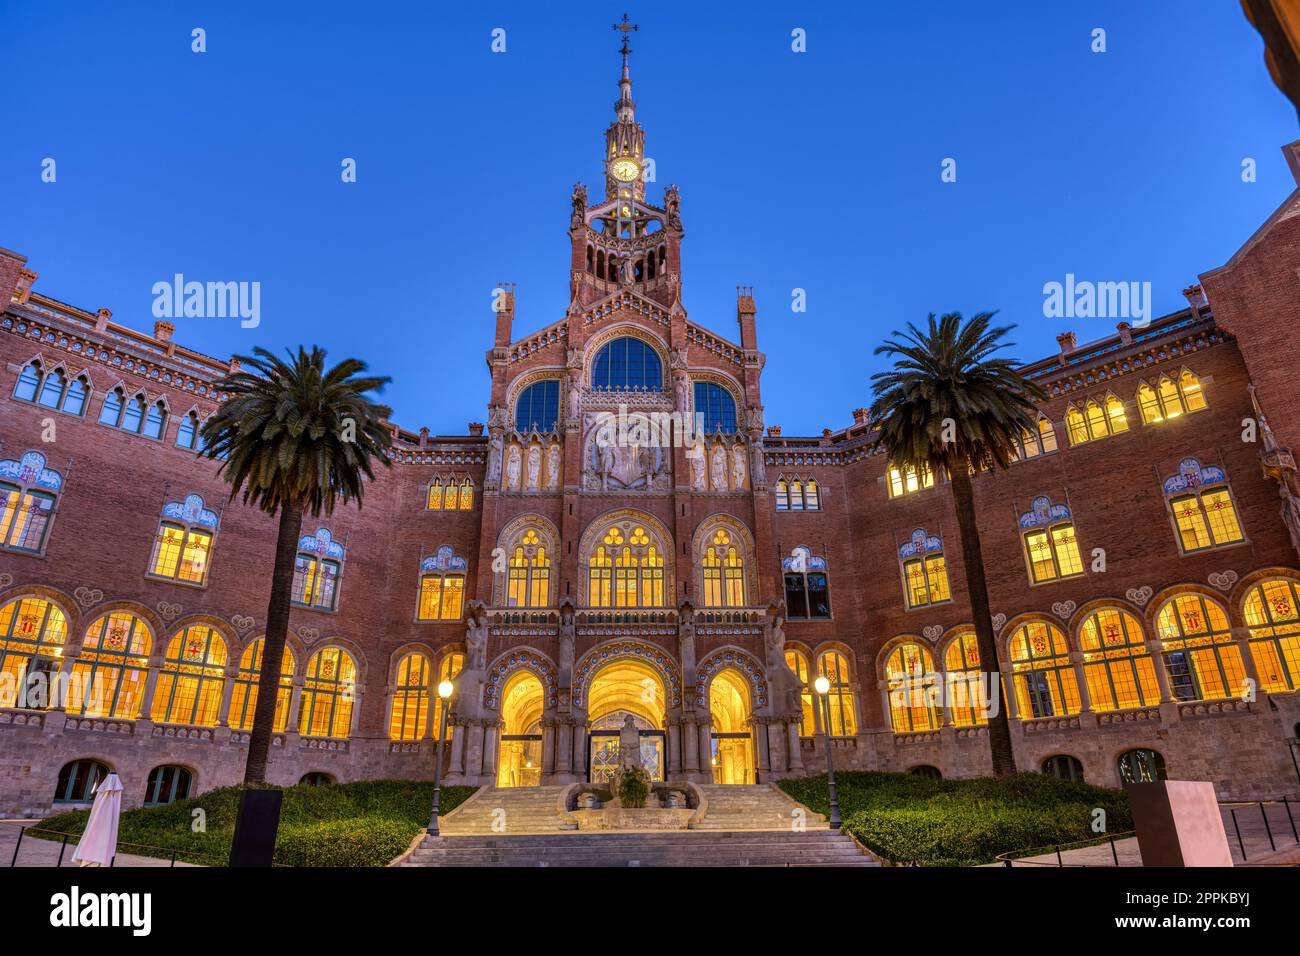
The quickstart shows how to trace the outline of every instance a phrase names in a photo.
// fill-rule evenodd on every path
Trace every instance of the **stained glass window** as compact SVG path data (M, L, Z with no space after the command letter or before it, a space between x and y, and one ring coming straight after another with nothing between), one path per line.
M717 529L705 549L702 559L702 569L704 596L704 606L711 607L732 606L737 607L745 605L746 595L743 558L725 529Z
M988 684L981 667L976 634L971 630L956 635L948 645L944 660L947 701L953 724L959 727L967 727L987 724L989 711L989 698L997 689Z
M789 510L789 496L787 484L783 478L776 483L775 490L775 496L776 510L781 511L785 511Z
M1079 547L1073 524L1067 522L1027 531L1023 536L1026 557L1028 562L1031 582L1037 583L1083 574L1083 568Z
M799 680L800 690L799 736L810 737L815 733L817 725L814 715L813 692L809 677L809 666L807 657L802 651L787 646L784 655L786 664Z
M17 551L40 552L44 546L48 527L54 512L55 495L0 482L0 546Z
M529 528L522 535L509 560L506 602L510 607L547 607L549 599L550 563L547 551L535 529Z
M427 507L430 510L442 510L444 492L443 483L441 478L434 478L430 484L428 490Z
M829 732L831 736L856 736L856 715L849 667L847 658L837 650L829 650L822 653L818 660L818 669L821 676L827 677L831 687L824 699L829 718Z
M1141 624L1132 614L1120 608L1102 608L1086 619L1079 634L1085 674L1093 710L1100 712L1156 705L1160 702L1159 686L1154 662L1147 650Z
M50 706L52 702L49 683L58 672L67 630L66 618L61 610L51 603L39 598L29 597L11 601L0 608L0 706L42 708ZM47 684L38 699L28 699L28 694L34 691L28 676L39 673L46 675Z
M1044 621L1030 621L1020 627L1012 636L1009 645L1018 715L1023 719L1076 714L1080 711L1080 696L1075 672L1069 657L1065 636L1056 626Z
M175 634L169 643L160 669L152 706L152 719L156 722L214 726L217 722L222 701L227 650L225 642L213 628L203 625L193 625Z
M340 647L320 649L309 661L300 705L299 730L302 736L317 737L348 738L350 734L355 696L356 667L350 655Z
M68 690L67 712L75 714L96 717L131 719L139 717L148 675L151 638L147 627L141 619L127 612L115 612L97 619L88 629L74 667Z
M332 611L336 605L341 568L339 561L324 559L309 553L302 552L297 555L290 599L294 605Z
M559 382L556 378L537 382L525 388L516 401L515 428L517 432L528 433L535 430L543 434L553 432L558 424L559 396Z
M929 650L916 643L906 643L896 647L887 660L886 667L892 726L895 732L903 733L938 729L940 723L937 703L938 691L938 679Z
M1270 692L1282 692L1300 689L1300 590L1293 580L1277 578L1265 581L1251 589L1244 604L1244 615L1250 631L1250 648L1263 689Z
M1183 594L1166 603L1157 617L1157 629L1168 674L1171 693L1178 700L1223 699L1243 695L1247 689L1245 671L1240 650L1232 635L1226 612L1218 603L1200 594Z
M694 408L697 422L702 418L704 434L719 432L733 435L737 430L736 408L734 399L729 391L717 383L696 381L694 385Z
M945 559L942 553L906 560L902 566L905 590L908 606L914 608L947 601L951 598Z
M239 669L233 685L228 722L232 730L251 731L255 715L265 642L263 638L259 638L246 647L240 659ZM281 674L277 696L273 727L274 732L281 733L287 729L293 679L296 663L292 649L286 645L282 650L281 665Z
M155 576L201 585L206 578L213 535L208 531L167 521L160 523L150 573Z
M438 683L445 681L454 681L463 669L465 657L463 653L456 651L449 651L444 654L439 664L438 675ZM442 733L440 725L441 719L440 708L435 707L431 736L436 738Z
M418 740L424 737L428 726L428 715L430 700L430 678L432 669L428 659L423 653L413 652L404 656L398 664L397 679L392 695L389 735L392 740Z
M605 345L597 354L593 369L592 384L596 389L661 391L663 387L663 376L662 363L656 351L644 341L631 337L620 337Z
M1170 498L1170 506L1177 528L1180 547L1184 553L1241 542L1244 537L1231 494L1225 485L1213 488L1205 488Z
M422 574L418 616L419 620L459 620L462 612L465 578L463 574L435 573Z

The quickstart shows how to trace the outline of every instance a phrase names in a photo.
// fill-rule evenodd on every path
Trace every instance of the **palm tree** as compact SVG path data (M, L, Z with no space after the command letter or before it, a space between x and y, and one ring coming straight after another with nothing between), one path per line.
M324 349L314 346L309 352L300 346L296 355L287 349L288 363L262 348L255 348L253 357L238 356L236 361L250 370L234 371L215 386L229 395L202 427L203 455L221 462L218 471L231 486L231 500L242 491L242 500L272 515L280 515L256 704L243 783L264 784L278 696L282 657L287 636L294 569L304 514L331 514L337 503L362 502L365 481L374 478L373 461L390 464L386 452L392 438L385 421L392 409L372 402L366 393L381 391L390 378L362 376L368 366L356 359L347 359L326 370Z
M992 355L1010 343L1001 341L1011 327L989 327L994 313L983 311L964 323L960 314L930 315L926 331L909 323L906 334L897 332L874 352L895 359L894 369L872 375L874 400L869 414L877 430L872 448L885 451L892 466L947 474L954 500L968 590L981 663L997 689L997 714L990 715L988 728L993 771L996 777L1016 772L1005 697L992 623L971 481L977 469L1009 467L1026 431L1036 430L1036 403L1047 398L1043 390L1020 374L1014 361Z

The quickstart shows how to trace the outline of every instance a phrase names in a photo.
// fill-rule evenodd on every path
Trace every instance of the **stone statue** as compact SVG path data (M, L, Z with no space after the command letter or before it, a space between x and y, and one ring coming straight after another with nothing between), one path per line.
M605 444L598 448L599 460L599 467L602 486L602 490L609 491L609 481L617 465L618 455L615 446L611 444Z
M508 452L508 460L506 468L506 486L509 491L519 489L522 464L521 450L517 444L512 443Z
M587 192L584 184L578 183L573 188L571 199L572 205L571 228L581 228L585 223L585 215L587 207Z
M558 634L558 681L560 688L571 688L572 674L575 652L576 630L574 607L572 603L566 599L560 608L560 620Z
M456 691L456 702L455 711L458 716L473 719L481 716L483 707L483 689L486 678L486 657L489 627L487 611L481 601L469 601L466 606L466 664L455 679Z
M787 716L800 713L802 707L801 694L803 689L799 678L788 666L785 659L785 640L784 629L785 607L774 601L768 608L766 624L764 632L766 667L770 694L775 716Z
M694 611L690 601L683 601L679 610L679 655L683 674L687 681L693 681L696 664Z
M568 347L566 350L566 369L575 370L581 369L582 365L582 350L576 347Z
M715 446L712 453L711 468L711 478L714 491L728 491L727 476L727 465L725 449L720 446Z
M676 408L683 416L688 413L690 406L690 393L689 378L685 375L681 375L675 379L676 403Z
M561 459L559 443L552 443L549 448L547 458L547 486L549 490L556 490L559 484Z
M744 446L741 444L737 444L732 448L733 468L733 488L736 490L743 490L745 486L745 457Z
M622 726L619 731L619 771L620 775L627 767L642 767L640 749L640 733L631 714L626 714Z
M673 228L679 230L683 227L680 215L680 194L676 185L670 185L664 191L664 207L667 214L668 224Z
M538 490L540 486L540 476L542 453L540 446L534 443L529 448L527 460L527 490Z
M1291 491L1284 477L1279 481L1279 496L1281 500L1280 511L1282 519L1289 533L1294 548L1300 553L1300 501Z
M765 486L767 482L765 467L765 452L761 441L756 441L751 447L752 451L753 463L751 469L754 481L759 486Z
M580 405L581 395L578 380L575 376L568 381L568 408L567 421L577 423L580 419Z
M691 478L693 491L707 491L706 480L706 460L707 450L701 438L688 449L687 454L691 464Z
M630 260L626 258L622 258L618 260L617 272L619 284L624 285L631 285L634 279L631 267Z
M491 483L499 482L502 469L502 459L504 448L504 439L499 430L491 435L489 443L490 449L488 459L488 469L485 481Z

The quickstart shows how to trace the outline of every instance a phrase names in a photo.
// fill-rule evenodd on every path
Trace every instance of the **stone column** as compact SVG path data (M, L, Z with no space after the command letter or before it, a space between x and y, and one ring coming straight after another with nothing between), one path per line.
M557 722L556 737L558 752L556 772L570 777L574 773L573 762L573 738L570 721L565 720Z
M684 760L683 769L686 774L697 774L700 769L699 738L696 722L693 718L687 718L684 723L682 732L684 737Z
M1145 644L1153 663L1159 690L1160 703L1172 702L1173 698L1163 654L1163 646L1159 640L1147 640Z
M465 747L465 737L466 725L459 720L449 721L452 726L450 768L450 774L463 774L464 770L463 760Z
M497 766L499 751L499 745L498 740L500 729L499 725L488 724L484 729L484 736L482 762L482 783L494 783L497 775Z
M228 674L224 680L222 697L216 727L229 727L229 713L235 682L236 670L235 674Z
M288 733L297 733L298 731L303 685L300 679L295 678L291 685L291 690L286 728Z
M160 671L159 666L151 664L146 681L146 685L142 697L140 707L140 717L145 720L152 720L152 707Z
M712 755L711 720L698 724L698 731L700 754L700 770L711 782L713 773Z
M556 769L555 765L556 747L555 741L556 733L556 728L553 718L542 723L542 748L540 772L543 777L548 777L554 774Z
M679 724L675 722L669 722L667 727L668 755L668 764L666 768L666 776L670 777L679 773L683 770L683 762L680 744L681 737Z
M1249 645L1249 630L1244 628L1236 628L1232 630L1236 638L1236 643L1242 658L1243 667L1247 678L1253 682L1257 694L1265 693L1262 683L1259 678L1258 670ZM1237 688L1234 696L1241 697L1245 688Z
M1006 704L1008 721L1018 719L1016 700L1016 687L1014 681L1014 672L1009 664L1001 672L1001 680Z
M1073 652L1069 655L1072 665L1073 671L1075 675L1080 697L1080 713L1093 713L1093 706L1085 668L1084 665L1082 652Z
M587 728L584 722L574 722L572 734L573 742L573 763L581 777L585 779L587 771L585 764L587 741Z
M771 757L768 736L768 718L760 718L753 721L752 734L754 742L758 779L764 782L768 781L771 775Z

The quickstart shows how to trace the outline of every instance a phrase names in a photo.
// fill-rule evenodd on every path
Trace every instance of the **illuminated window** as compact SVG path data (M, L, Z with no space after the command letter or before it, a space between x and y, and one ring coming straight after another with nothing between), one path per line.
M1042 621L1031 621L1018 628L1009 642L1014 692L1016 696L1017 712L1023 719L1076 714L1080 711L1080 696L1074 669L1069 658L1065 635L1052 624Z
M1093 710L1100 712L1150 706L1160 703L1159 686L1154 662L1147 650L1141 624L1131 613L1119 608L1103 608L1088 617L1079 631L1084 670Z
M463 511L471 510L473 506L473 495L474 485L472 479L466 477L461 481L459 493L459 509Z
M955 636L948 645L944 658L946 698L953 724L959 728L988 724L989 698L996 688L989 686L980 666L980 659L976 634L971 630Z
M314 535L303 536L300 540L291 592L291 602L298 606L326 610L335 610L345 553L343 545L333 539L332 533L326 528L319 528Z
M39 598L29 597L11 601L0 608L0 706L42 709L54 703L50 690L59 671L67 627L66 619L62 611L49 602ZM34 675L44 675L44 687L33 679Z
M350 655L340 647L330 647L318 651L309 661L300 704L299 731L302 736L317 737L348 738L350 734L356 687L356 667Z
M800 650L788 647L784 653L786 665L799 679L800 690L799 736L809 737L814 734L816 726L813 704L813 691L810 683L808 657Z
M1031 583L1038 583L1082 574L1083 570L1078 543L1073 523L1065 521L1027 531L1023 535L1025 553L1028 564Z
M831 736L856 736L856 715L848 661L843 654L833 649L822 653L818 659L818 669L820 676L826 676L831 685L825 700L829 718L829 732Z
M592 382L593 388L605 390L661 391L663 387L662 362L654 348L640 339L625 336L613 340L600 349L593 364Z
M1125 783L1147 783L1165 780L1167 775L1164 758L1157 751L1146 749L1135 749L1126 752L1118 758L1117 765L1121 779Z
M74 667L68 688L67 713L94 717L132 719L139 717L144 691L147 684L151 638L147 627L142 620L127 612L115 612L99 618L88 629Z
M611 526L593 552L588 563L588 605L594 607L659 607L665 604L664 557L644 526L629 525L625 527Z
M390 740L418 740L424 737L427 729L430 698L430 678L432 669L428 659L423 653L413 652L404 656L398 664L397 680L392 693L392 705L389 732Z
M820 510L820 489L815 479L789 478L782 476L776 484L776 511L813 511Z
M702 562L704 597L704 607L743 607L746 603L746 589L744 575L744 561L738 549L733 543L729 532L719 527L705 547Z
M192 786L192 773L187 768L175 765L162 765L154 768L150 773L146 783L144 802L144 806L159 806L190 798Z
M809 479L806 484L804 490L805 510L820 510L819 494L819 490L816 480Z
M444 498L444 490L443 483L441 478L434 478L430 484L428 489L427 510L442 510Z
M776 510L781 511L785 511L789 510L789 499L788 486L783 478L776 483L775 491L776 505Z
M228 721L229 726L234 730L248 731L252 729L259 692L259 686L265 641L259 638L245 648L240 660L238 672L233 685ZM286 645L282 651L280 677L272 730L278 734L287 730L289 709L296 663L292 649Z
M801 480L794 480L789 483L789 510L796 511L804 510L803 487Z
M899 554L905 596L909 609L950 601L951 597L947 571L941 540L937 536L929 535L922 529L916 529L908 542L900 547Z
M1166 479L1163 485L1176 531L1179 547L1184 554L1237 543L1245 540L1244 535L1227 482L1226 473L1216 466L1202 467L1197 459L1188 458L1180 462L1179 473Z
M193 625L174 635L168 645L159 673L154 695L151 718L156 722L208 726L214 726L217 722L222 701L227 650L225 642L215 630L205 625Z
M205 581L213 535L206 528L194 528L171 522L165 521L160 523L150 573L154 576L173 579L195 584L201 584Z
M1208 406L1198 376L1185 368L1175 379L1162 375L1153 385L1145 382L1139 387L1137 396L1143 424L1157 423L1203 409Z
M93 801L95 787L112 771L104 764L95 760L84 759L71 762L63 766L59 774L53 799L53 803L89 803Z
M39 553L44 548L47 533L54 511L56 495L29 484L13 484L0 481L0 548L16 551Z
M1072 445L1077 445L1127 431L1128 427L1123 402L1114 395L1109 393L1100 400L1088 399L1081 408L1073 404L1067 407L1065 419L1069 438Z
M515 430L523 435L535 431L545 434L553 432L557 427L559 404L559 379L550 379L536 382L524 389L515 402Z
M924 489L934 487L934 475L928 466L923 466L918 470L910 466L901 469L891 465L887 470L889 493L890 497L897 497Z
M522 535L509 560L506 605L513 607L549 607L549 590L551 566L547 551L535 529L529 528Z
M710 382L694 382L694 409L697 423L701 423L704 434L712 434L717 432L732 434L738 431L735 402L730 392L720 385Z
M200 439L200 425L197 414L190 412L181 419L178 429L176 443L177 447L194 450L199 449Z
M440 662L438 670L438 683L445 681L454 681L464 668L465 654L455 651L445 653ZM436 738L441 734L440 723L441 719L440 708L435 708L431 735Z
M419 620L458 620L462 614L465 580L465 574L435 573L422 573L418 616Z
M940 726L937 702L938 682L930 652L919 644L907 643L894 648L885 666L892 725L895 732L909 732L935 730Z
M1250 631L1250 648L1263 689L1270 692L1282 692L1300 689L1300 591L1294 581L1279 578L1265 581L1251 589L1244 603L1244 615Z
M1184 594L1164 604L1157 618L1157 629L1168 674L1171 694L1179 701L1224 699L1241 695L1246 691L1246 676L1240 650L1232 635L1226 612L1217 603L1198 594Z

